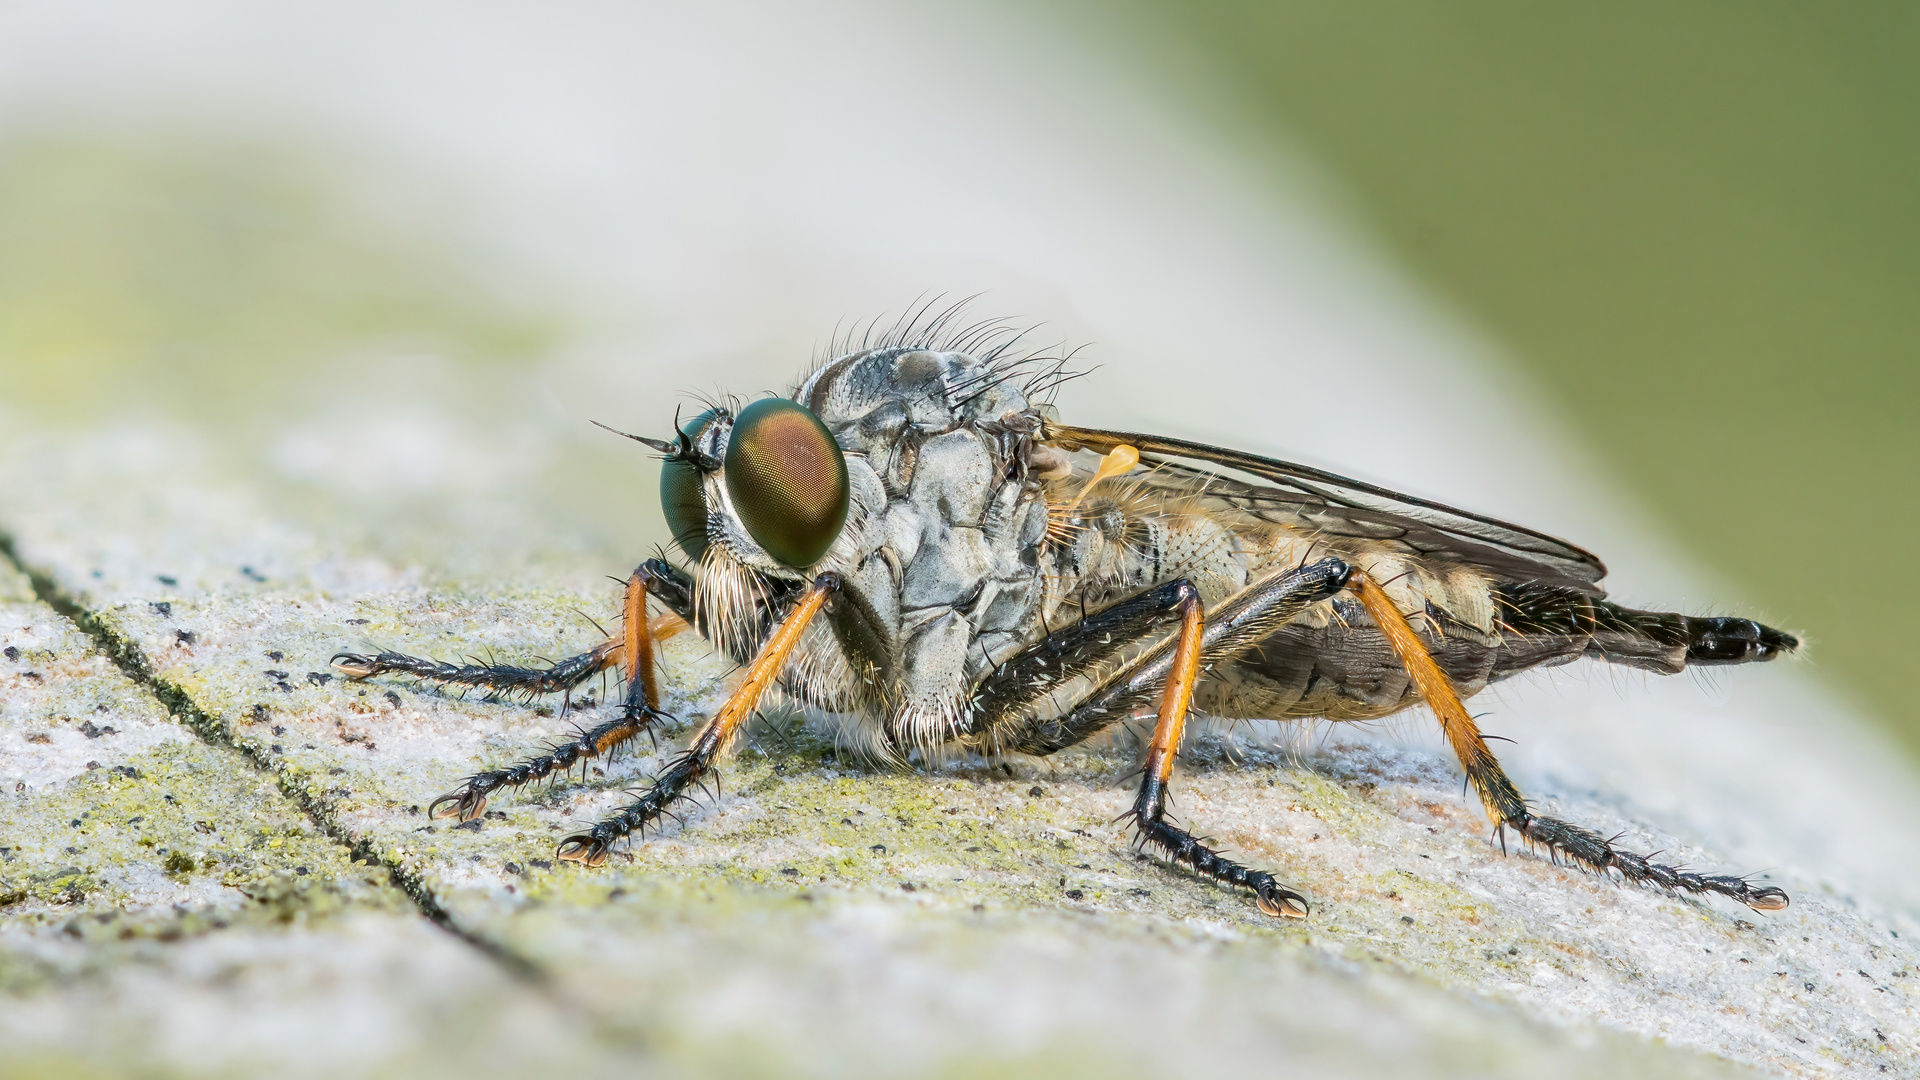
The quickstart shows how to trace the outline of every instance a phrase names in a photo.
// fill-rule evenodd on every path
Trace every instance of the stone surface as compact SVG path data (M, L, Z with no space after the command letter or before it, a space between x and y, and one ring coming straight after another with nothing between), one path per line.
M295 1060L305 1039L350 1046L312 1060L361 1069L444 1067L559 1041L588 1069L644 1060L672 1071L854 1074L1017 1066L1079 1075L1266 1060L1337 1072L1459 1075L1716 1073L1735 1062L1792 1075L1916 1067L1912 923L1860 903L1842 883L1783 867L1794 906L1774 917L1622 887L1493 846L1450 761L1347 728L1312 743L1259 728L1203 732L1190 742L1176 788L1180 813L1310 896L1314 913L1301 923L1266 920L1241 896L1138 858L1115 818L1127 805L1136 749L1125 739L1049 761L961 762L925 775L883 772L836 756L831 735L777 710L754 730L714 796L599 871L553 861L556 838L607 811L660 764L673 739L537 789L497 795L483 820L457 827L422 811L467 773L516 759L602 711L596 688L570 714L330 675L331 653L370 644L434 655L559 656L592 641L618 596L597 562L537 547L538 520L501 510L484 544L440 552L433 510L366 507L341 527L336 505L278 493L178 432L123 442L19 429L10 458L33 464L0 486L0 520L13 558L89 632L55 614L8 569L5 770L8 778L5 942L12 1031L43 1056L72 1053L71 1033L110 1017L113 1030L151 1033L88 1049L104 1064L149 1051L182 1068ZM1565 815L1692 865L1726 866L1726 856L1611 799L1555 798ZM690 724L714 707L728 673L688 634L668 643L669 709ZM236 1023L190 1041L170 1033L226 1011Z
M278 777L235 750L199 737L172 716L148 688L129 679L70 621L36 599L25 576L8 563L0 574L0 929L0 1069L25 1074L119 1071L129 1064L186 1074L231 1070L321 1075L417 1060L431 1070L503 1060L544 1061L540 1040L571 1045L576 1025L468 945L426 921L375 860L356 860L282 792Z

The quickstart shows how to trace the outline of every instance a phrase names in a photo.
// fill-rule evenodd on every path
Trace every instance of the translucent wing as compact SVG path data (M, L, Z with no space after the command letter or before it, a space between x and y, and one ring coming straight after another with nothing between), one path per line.
M1102 452L1124 443L1142 451L1142 461L1193 477L1208 498L1224 502L1257 519L1330 536L1360 538L1393 544L1417 555L1477 566L1509 580L1540 581L1597 594L1607 568L1595 554L1531 529L1290 462L1184 440L1146 434L1074 427L1048 422L1044 431L1045 442ZM1256 477L1265 483L1248 483L1209 469L1169 458L1220 466Z

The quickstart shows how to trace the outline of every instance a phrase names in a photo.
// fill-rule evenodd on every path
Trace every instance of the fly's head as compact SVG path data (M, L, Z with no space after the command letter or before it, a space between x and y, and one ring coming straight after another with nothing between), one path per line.
M691 559L706 563L715 549L743 566L770 577L804 581L840 538L849 515L851 495L846 456L825 426L809 411L787 399L769 398L752 403L735 414L724 408L710 408L679 429L675 442L666 445L660 484L663 513L676 540Z
M854 500L846 456L817 416L790 400L768 397L737 410L715 405L679 426L672 441L642 440L664 454L659 482L663 514L677 545L699 569L697 595L704 620L728 647L751 639L759 625L753 614L769 592L832 568L847 532Z

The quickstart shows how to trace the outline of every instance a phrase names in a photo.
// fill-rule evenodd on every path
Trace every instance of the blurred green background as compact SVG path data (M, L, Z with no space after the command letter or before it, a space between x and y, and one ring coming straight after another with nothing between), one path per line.
M1207 0L1121 0L1118 5L1051 0L1062 24L1118 51L1242 145L1303 146L1353 194L1381 238L1428 283L1491 330L1585 429L1578 433L1654 506L1697 559L1732 577L1778 624L1806 632L1819 669L1863 696L1912 749L1920 749L1920 712L1906 686L1920 640L1908 613L1919 612L1920 460L1920 4L1680 3L1537 5L1499 0L1349 4Z
M1920 524L1911 473L1920 445L1920 6L1672 3L1539 7L1506 2L1323 4L1198 0L1046 0L1049 25L1116 60L1260 160L1262 148L1305 148L1355 200L1362 218L1413 272L1491 331L1581 425L1580 436L1646 498L1699 560L1730 576L1773 622L1808 633L1819 670L1861 695L1914 748L1920 749L1920 710L1904 692L1920 584L1910 568ZM456 239L358 207L336 186L327 149L90 127L12 128L0 144L0 366L10 405L49 415L148 406L266 434L281 403L342 372L342 352L417 349L486 365L538 360L565 337L568 315L537 296L474 277Z

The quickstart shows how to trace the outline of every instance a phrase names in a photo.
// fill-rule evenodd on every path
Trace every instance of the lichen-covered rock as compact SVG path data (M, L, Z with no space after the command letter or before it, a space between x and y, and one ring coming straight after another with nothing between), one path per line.
M1137 754L1127 739L1045 761L965 762L911 775L840 758L830 735L776 709L756 725L714 794L598 871L553 860L556 838L606 812L662 763L677 735L532 790L498 792L482 818L463 825L428 817L426 805L471 772L512 761L604 713L605 690L529 707L332 674L332 652L372 644L432 655L557 656L591 644L618 591L582 563L510 556L501 574L453 570L413 533L339 529L249 484L174 465L123 467L75 453L0 492L0 527L43 590L82 613L83 635L9 581L9 620L39 625L8 676L4 769L37 779L9 805L11 924L64 912L59 933L8 946L9 992L38 1009L132 1010L127 970L210 994L188 971L204 952L226 950L284 1016L303 1016L303 991L275 984L286 958L344 934L339 975L405 1016L450 1006L496 1018L525 1004L523 1028L564 1040L586 1069L635 1059L693 1072L876 1073L1006 1066L1078 1075L1264 1060L1306 1069L1427 1075L1693 1075L1721 1069L1714 1056L1791 1074L1914 1067L1916 956L1901 926L1861 914L1837 886L1784 871L1795 905L1774 918L1627 888L1491 843L1450 762L1356 732L1301 749L1269 730L1205 731L1190 740L1176 790L1180 812L1314 901L1303 923L1267 920L1243 896L1140 857L1120 823ZM728 673L687 634L667 644L668 708L688 726L714 707ZM1566 815L1693 865L1723 865L1714 852L1593 799L1561 799ZM467 1060L454 1024L353 1061ZM388 875L408 893L404 909L443 919L469 941L414 931ZM102 747L95 770L73 764L81 747ZM27 660L62 681L21 681ZM116 728L90 740L80 722ZM521 536L507 519L492 542Z
M0 822L0 892L9 931L44 922L66 925L71 936L98 935L97 926L117 926L124 936L181 934L188 928L221 924L257 908L269 908L275 921L290 921L301 912L335 912L351 905L398 911L404 902L387 884L383 867L353 863L338 843L321 833L281 795L274 778L228 748L210 745L174 720L150 691L122 674L70 621L33 597L25 577L11 566L0 566L0 638L4 638L0 707L0 778L6 810Z
M531 1065L551 1056L502 1033L535 1034L567 1046L576 1041L573 1022L474 951L424 921L375 859L357 859L282 793L276 777L231 748L210 743L177 721L148 688L127 677L69 620L35 598L27 578L10 564L0 564L0 1002L0 1074L62 1075L128 1067L199 1074L210 1069L326 1073L343 1068L393 1065L417 1054L445 1067L520 1059Z

